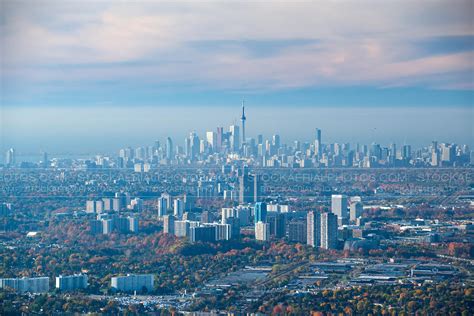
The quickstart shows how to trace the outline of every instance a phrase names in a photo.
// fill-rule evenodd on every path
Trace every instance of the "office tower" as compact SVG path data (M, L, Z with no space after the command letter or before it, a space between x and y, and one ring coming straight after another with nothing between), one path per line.
M345 162L344 166L350 167L353 166L355 153L353 150L349 150L351 151L348 151L345 157Z
M338 143L334 143L335 144L332 144L334 156L335 155L337 156L341 154L341 145Z
M431 156L430 162L431 166L435 167L439 165L440 163L439 152L437 151L432 151Z
M185 139L184 150L184 152L186 157L189 158L191 157L191 148L190 143L191 143L189 138L187 136Z
M371 147L370 154L371 157L375 157L376 161L382 160L381 159L381 147L380 145L376 143L372 143Z
M301 147L301 145L300 141L296 140L294 142L294 148L293 148L295 152L298 151L300 151Z
M191 227L189 237L191 242L199 242L197 241L206 242L215 242L216 240L216 227L214 226L198 226L196 227Z
M33 293L45 293L49 291L49 277L35 277L29 278L23 277L25 278L0 278L0 289L10 289L20 293L28 292Z
M223 131L223 127L217 127L216 140L216 151L219 152L222 148L224 133Z
M452 164L456 155L455 147L457 147L453 144L449 144L443 143L440 145L441 157L441 162L444 164Z
M127 292L138 291L143 291L144 288L148 291L152 291L154 288L154 275L150 274L144 274L138 275L127 274L127 276L120 276L111 278L111 288L120 291Z
M314 145L315 149L315 156L316 154L319 158L321 156L322 152L321 133L322 135L321 129L317 128L316 127L316 132L315 136L316 136Z
M154 159L153 158L154 150L154 146L146 146L145 149L145 156L144 160L146 161Z
M156 140L152 149L152 156L159 156L159 154L161 150L161 145L159 140Z
M397 154L396 144L395 143L391 143L388 152L387 163L388 161L389 165L394 165L397 158L396 156Z
M269 224L259 221L261 222L256 222L255 227L255 239L261 241L265 241L269 240L270 236Z
M213 151L217 151L217 135L215 132L209 131L206 134L206 140L209 147L212 148Z
M292 220L288 225L288 238L290 242L306 243L307 241L307 225L306 221L302 220Z
M246 120L245 111L245 107L244 100L242 100L242 114L241 118L242 128L242 144L245 144L246 142L245 126Z
M189 140L189 155L188 155L192 160L198 156L200 148L200 140L196 133L194 131L190 133Z
M267 214L267 206L265 202L258 202L256 203L255 204L254 211L255 223L260 222L266 222Z
M131 160L135 158L134 156L134 152L132 148L131 147L127 147L126 149L125 147L125 156L127 160Z
M265 153L263 144L258 144L257 149L257 155L258 157L262 157L265 156Z
M321 213L321 247L325 249L337 249L337 236L338 232L337 227L338 227L337 222L337 216L332 213Z
M351 222L355 222L357 218L361 217L362 216L363 208L363 204L359 201L352 201L350 205L350 220Z
M409 145L404 145L402 148L401 154L401 158L404 159L410 159L412 155L411 148L411 146Z
M203 138L201 141L200 139L199 152L200 154L204 154L207 153L208 149L208 145L207 143Z
M172 160L174 155L173 150L173 143L171 138L169 137L167 137L166 144L166 159L171 160Z
M41 165L43 168L47 168L49 167L49 163L48 156L47 152L42 152L42 158Z
M135 159L140 160L144 160L145 156L145 152L144 148L140 147L139 147L135 149Z
M126 149L123 149L123 148L119 150L119 157L124 159L125 161L127 157L126 154Z
M15 165L16 161L16 154L14 148L10 148L10 149L6 151L6 157L5 162L6 166L11 166Z
M272 144L268 139L266 140L265 141L265 155L270 156L272 156L274 153Z
M347 207L348 203L347 200L347 196L343 195L332 195L331 198L331 212L336 215L337 215L338 218L345 219L349 218L348 210Z
M286 228L285 221L285 215L280 213L274 212L267 212L267 216L266 221L269 224L270 236L274 236L276 238L281 238L285 237Z
M173 215L164 215L163 218L163 232L166 234L174 234L175 232L175 219Z
M167 207L167 201L165 197L161 196L158 200L157 204L158 212L158 217L162 217L166 215L167 213L168 208Z
M320 212L316 211L310 211L307 215L307 244L313 247L320 247L321 245L321 216Z
M184 202L180 199L178 198L174 200L174 216L179 219L182 217L184 210Z
M66 276L60 275L56 278L56 288L62 291L70 291L79 289L83 289L87 288L88 284L88 279L87 275L79 274L73 274L75 275L70 275Z
M240 149L240 137L239 126L237 125L231 125L230 128L230 145L231 151L236 152L238 152Z
M277 151L280 147L281 146L280 137L278 134L274 134L276 135L273 135L272 140L272 144L274 148L275 151Z

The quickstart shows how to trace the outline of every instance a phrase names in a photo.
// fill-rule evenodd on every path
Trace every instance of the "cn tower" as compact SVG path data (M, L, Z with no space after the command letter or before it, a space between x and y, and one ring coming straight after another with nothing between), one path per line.
M244 144L246 143L245 130L245 123L246 119L245 112L245 102L246 101L242 100L242 114L241 118L242 126L242 144Z

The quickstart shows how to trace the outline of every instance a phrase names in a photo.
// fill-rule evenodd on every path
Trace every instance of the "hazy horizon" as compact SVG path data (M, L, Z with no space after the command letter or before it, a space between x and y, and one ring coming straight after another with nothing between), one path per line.
M195 131L203 138L206 131L214 131L218 125L228 131L228 126L234 123L240 124L240 105L219 107L213 106L200 107L184 106L175 106L171 107L157 106L114 107L110 106L75 108L61 107L16 107L3 109L3 151L13 146L19 154L35 154L43 150L52 154L115 153L122 147L151 145L156 140L164 141L166 137L171 136L175 145L183 145L185 136L191 131ZM356 143L367 144L374 142L386 145L392 142L399 144L409 144L416 147L427 145L433 140L441 142L451 142L473 146L473 107L460 106L447 108L443 107L352 107L326 107L322 106L284 107L259 106L247 104L246 108L247 120L246 124L247 136L255 138L259 134L263 134L265 138L270 138L274 134L280 134L283 143L291 143L295 140L308 141L314 139L315 128L321 128L323 132L323 142Z

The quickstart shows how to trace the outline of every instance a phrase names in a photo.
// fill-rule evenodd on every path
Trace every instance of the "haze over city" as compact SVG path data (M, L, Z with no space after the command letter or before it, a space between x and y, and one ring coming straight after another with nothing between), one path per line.
M34 156L45 150L55 154L115 153L123 145L140 146L171 136L176 144L183 145L185 136L194 130L202 135L209 130L214 130L218 126L227 126L240 122L240 100L236 99L234 104L207 106L135 106L125 107L95 106L78 108L60 107L21 107L17 109L4 108L3 141L3 152L10 147L16 147L19 153ZM269 137L274 134L280 134L283 142L290 143L295 140L308 141L312 139L315 126L324 130L325 141L332 142L369 143L376 142L386 145L392 142L422 146L434 140L452 142L473 146L472 127L474 125L472 107L442 107L346 106L329 107L321 106L271 106L253 105L249 99L247 105L247 136L255 138L259 134Z

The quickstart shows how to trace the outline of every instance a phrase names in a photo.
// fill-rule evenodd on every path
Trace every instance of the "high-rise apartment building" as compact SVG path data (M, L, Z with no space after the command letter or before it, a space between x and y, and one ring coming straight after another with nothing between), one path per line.
M174 234L175 232L175 219L173 215L164 215L163 218L163 232L166 234Z
M262 221L255 223L255 236L256 240L262 241L266 241L269 240L270 236L270 226L268 223L260 222Z
M33 277L29 278L0 278L0 289L6 289L8 288L21 293L25 292L36 293L45 293L49 291L49 277Z
M265 202L257 202L256 204L255 202L254 213L255 223L260 222L266 222L267 214L267 206Z
M88 284L88 279L87 275L81 274L76 274L72 275L65 276L61 275L57 277L56 278L56 288L62 291L71 291L79 289L83 289L87 288Z
M310 211L307 215L307 244L313 247L320 247L321 245L321 216L320 212L316 211Z
M157 212L158 217L162 217L166 215L167 215L168 208L167 205L167 200L162 196L158 199L157 203L157 207L158 213Z
M331 212L336 215L338 216L336 217L343 219L348 219L349 217L348 208L348 203L347 196L343 195L332 195L331 198Z
M125 276L119 276L111 278L111 288L118 291L127 292L137 291L138 292L142 291L145 289L148 291L153 291L154 287L154 275L150 274L129 274Z
M332 213L321 213L321 248L328 249L336 249L338 240L338 233L337 216Z

